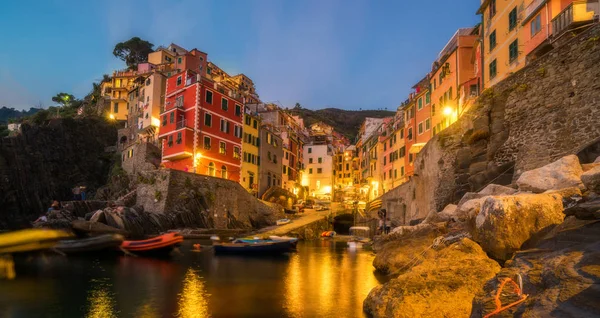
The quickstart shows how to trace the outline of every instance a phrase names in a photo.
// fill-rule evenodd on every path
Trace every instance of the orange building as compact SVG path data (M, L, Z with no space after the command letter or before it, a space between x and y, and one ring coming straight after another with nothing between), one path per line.
M473 48L478 37L478 28L460 28L445 46L438 56L438 60L433 63L430 82L432 103L431 112L433 131L433 136L447 127L453 122L462 114L464 110L459 102L459 90L461 84L476 78L473 55Z

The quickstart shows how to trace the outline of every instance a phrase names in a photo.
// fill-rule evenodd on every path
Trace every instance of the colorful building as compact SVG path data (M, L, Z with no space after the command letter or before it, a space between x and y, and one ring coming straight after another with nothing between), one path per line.
M439 54L437 59L433 64L429 85L431 92L431 118L434 135L444 129L457 120L464 110L459 102L460 96L459 90L462 84L475 79L474 83L468 85L476 91L478 91L473 58L473 49L478 37L478 27L475 28L464 28L457 31ZM426 136L426 143L431 136Z
M332 195L333 185L333 158L334 154L332 146L330 144L311 141L304 146L304 156L306 173L304 174L302 184L308 187L309 196L326 199L330 199Z
M263 123L260 130L259 149L260 154L258 162L260 179L259 182L259 197L262 197L268 189L275 186L280 187L282 186L282 162L283 154L282 139L271 125Z
M166 91L165 109L161 114L160 136L163 140L162 147L162 162L164 167L220 177L239 182L241 178L243 107L241 98L233 91L195 71L185 70L180 73L173 75L167 80Z
M511 74L521 69L525 64L525 54L522 54L524 47L524 34L521 29L524 27L518 22L523 20L523 11L525 4L523 0L483 0L481 5L477 13L482 15L482 37L484 42L483 49L483 59L485 64L483 70L483 88L487 88L492 86L501 81Z
M249 108L245 108L243 132L242 145L243 157L242 155L242 160L241 185L251 193L258 196L259 184L259 155L260 157L259 149L261 120L257 113L251 111Z
M134 81L138 76L137 72L130 70L114 71L110 82L104 82L101 88L103 96L107 99L108 105L106 112L110 119L125 121L128 119L129 108L128 99L129 91L134 87Z

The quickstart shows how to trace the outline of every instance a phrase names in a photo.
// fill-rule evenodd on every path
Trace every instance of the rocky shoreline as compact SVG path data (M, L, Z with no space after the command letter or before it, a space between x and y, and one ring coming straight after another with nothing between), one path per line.
M448 205L443 211L430 213L424 221L418 225L397 227L390 234L375 241L373 247L377 254L373 264L377 271L394 276L389 282L373 289L362 304L366 313L374 317L482 317L496 310L495 298L501 283L508 277L522 287L522 296L506 286L498 298L504 306L519 300L524 294L528 298L499 313L495 317L527 316L532 317L561 316L585 317L600 315L600 304L596 301L600 289L600 157L590 164L580 164L578 156L570 155L543 167L522 173L512 187L489 185L479 193L467 193L457 205Z

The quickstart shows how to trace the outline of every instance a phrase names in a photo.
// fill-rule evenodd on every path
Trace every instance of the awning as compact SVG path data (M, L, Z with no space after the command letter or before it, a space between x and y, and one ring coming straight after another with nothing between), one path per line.
M375 200L368 203L365 210L369 213L377 210L381 208L382 206L382 200L380 199L376 200Z
M416 143L412 145L411 146L409 149L409 153L414 154L416 154L420 152L422 148L427 144L425 143Z

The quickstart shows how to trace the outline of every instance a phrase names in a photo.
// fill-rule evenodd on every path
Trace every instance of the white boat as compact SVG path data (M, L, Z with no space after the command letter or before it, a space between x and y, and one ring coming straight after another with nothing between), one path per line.
M281 219L276 221L276 225L284 225L290 223L291 221L290 219L284 218L286 219Z
M370 228L368 227L364 227L354 226L350 228L350 235L353 237L347 243L348 247L351 249L362 248L364 243L367 243L371 241L370 237L369 239L370 233Z

